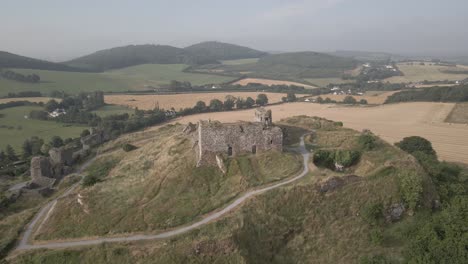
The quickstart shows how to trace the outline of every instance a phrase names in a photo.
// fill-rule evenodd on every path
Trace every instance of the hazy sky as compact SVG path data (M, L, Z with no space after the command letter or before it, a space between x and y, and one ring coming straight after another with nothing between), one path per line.
M318 51L349 50L365 50L401 53L468 54L468 0L287 0L166 0L28 0L0 0L0 50L41 58L56 60L67 59L107 48L131 44L166 44L181 47L202 41L215 40L243 45L267 51L285 51L308 50Z

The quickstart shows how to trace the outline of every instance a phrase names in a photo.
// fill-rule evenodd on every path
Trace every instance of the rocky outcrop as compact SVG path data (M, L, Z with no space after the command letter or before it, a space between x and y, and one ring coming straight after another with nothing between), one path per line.
M405 207L403 203L396 203L398 204L393 204L386 210L385 215L385 220L388 222L395 222L400 220L405 212Z

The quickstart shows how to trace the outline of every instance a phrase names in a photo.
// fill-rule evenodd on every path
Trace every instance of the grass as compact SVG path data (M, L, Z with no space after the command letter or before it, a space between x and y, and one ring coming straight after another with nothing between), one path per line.
M149 86L158 87L162 85L168 84L173 80L184 81L188 81L195 85L215 83L220 83L232 80L234 78L214 75L188 73L182 72L188 65L180 64L146 64L100 73L85 73L37 70L19 69L12 69L16 72L24 74L38 74L41 78L41 82L37 84L18 82L0 78L0 96L6 96L9 92L32 91L40 91L45 95L55 90L62 91L71 94L100 90L106 92L122 92L134 90L141 90L148 89Z
M455 123L468 124L468 103L457 103L451 112L447 117L445 121L446 122L451 123Z
M237 65L250 64L258 62L259 59L257 58L250 58L246 59L242 59L232 60L227 60L221 61L222 64L227 65Z
M425 80L430 81L439 81L450 80L448 81L462 80L468 78L468 74L453 74L444 72L444 71L451 70L464 69L464 70L468 69L468 66L461 66L453 67L436 65L427 63L424 65L419 65L419 63L415 63L412 65L407 65L407 63L399 63L398 68L403 72L404 76L395 76L384 80L392 83L413 82L421 82Z
M104 117L112 115L118 115L127 113L130 115L134 114L134 110L123 106L117 105L106 105L94 111L91 112L101 117Z
M13 146L15 150L19 151L25 139L35 136L42 138L47 142L55 135L59 136L63 138L75 137L79 136L82 130L86 128L81 126L69 126L57 123L53 121L47 121L28 119L23 117L29 115L31 110L42 110L42 107L30 106L22 106L20 107L16 107L0 110L0 114L4 114L4 118L0 118L0 123L2 127L0 127L0 149L4 149L9 144Z
M359 180L324 194L317 191L318 184L326 178L320 172L315 171L307 176L297 184L288 185L265 193L247 201L237 210L220 220L183 235L167 240L107 244L96 246L72 249L29 251L13 259L11 263L123 263L305 263L311 260L315 263L359 263L362 257L382 254L389 258L401 261L401 252L406 242L405 235L421 220L407 215L398 223L372 227L362 216L363 210L380 202L384 207L400 201L397 172L403 170L419 170L417 163L406 154L379 139L376 149L363 153L360 163L345 174L338 174L328 171L326 176L354 174L361 176ZM296 144L298 135L305 130L317 131L307 142L317 148L356 148L359 132L343 128L332 122L317 118L295 117L280 121L284 128L289 130L288 145ZM206 179L206 170L195 172L191 188L199 191L199 185L212 186L217 184L216 178ZM230 162L230 173L233 172L233 163L237 163L240 171L254 162L247 157L241 157ZM147 208L145 215L139 215L129 212L129 217L136 220L150 216L156 208ZM174 153L183 153L183 144L169 144ZM136 161L145 163L143 152L136 160L128 160L134 167L142 166ZM163 128L158 134L173 134L176 126ZM275 173L275 158L270 163L262 166L269 169L269 173ZM171 214L180 210L168 199ZM245 181L238 179L229 183L236 186L247 183ZM118 199L113 195L114 203L121 207L125 200ZM196 202L188 198L185 202L196 207ZM126 185L117 192L127 192L130 185ZM129 181L136 185L142 178L134 178ZM229 190L221 184L218 193ZM67 210L63 210L66 219L72 219ZM167 187L163 184L158 195L165 195L161 192ZM98 201L107 198L103 196L92 199ZM159 157L165 157L162 151L157 150ZM380 238L378 242L374 237L376 232ZM173 194L182 193L170 188ZM177 185L184 186L183 181L179 180ZM156 181L157 177L151 176L152 181ZM182 192L193 192L189 188ZM111 179L106 179L111 186ZM94 220L100 222L99 216ZM155 138L159 142L163 138ZM184 208L184 204L176 204Z
M82 197L83 206L77 203L76 194L64 199L58 203L56 209L38 235L39 239L48 239L71 238L122 233L157 231L182 225L191 222L199 217L220 207L240 194L254 187L295 175L301 168L301 161L297 155L289 153L268 152L252 156L242 156L226 160L227 174L223 175L217 167L197 167L190 141L181 133L182 126L176 125L162 128L153 138L138 149L127 153L119 150L112 154L112 159L122 159L109 173L93 186L76 190ZM100 160L95 166L104 167L105 160Z

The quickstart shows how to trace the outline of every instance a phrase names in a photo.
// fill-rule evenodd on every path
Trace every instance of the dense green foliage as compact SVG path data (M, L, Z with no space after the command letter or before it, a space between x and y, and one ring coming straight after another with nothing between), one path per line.
M313 160L314 164L320 167L324 167L330 169L335 170L335 163L339 164L345 167L349 167L355 165L359 161L361 154L359 151L351 150L318 150L314 152Z
M373 150L376 148L377 142L375 136L369 133L363 133L365 134L361 134L358 139L358 143L360 146L362 150L367 151Z
M212 60L231 60L249 58L258 58L267 55L267 53L249 48L231 44L218 42L214 41L208 41L189 46L184 49L193 55L191 56L196 56L209 58Z
M437 102L468 102L468 85L459 85L461 86L447 87L434 87L422 89L416 89L398 92L388 97L385 103L410 102L414 101Z
M40 77L36 74L24 75L20 73L19 73L9 70L1 72L0 73L0 77L11 80L22 82L34 83L38 83L40 81Z
M78 69L61 64L44 61L18 55L6 52L0 51L0 68L13 68L36 69L45 70L68 71L79 71Z
M137 149L137 147L131 144L127 143L123 145L122 148L125 152L129 152L133 150Z
M437 154L436 153L432 146L432 143L426 139L418 136L410 136L412 137L407 137L405 138L401 141L395 144L397 146L403 150L411 154L415 153L416 152L421 152L426 154L435 156Z
M106 159L99 160L89 167L87 171L87 175L83 178L82 186L87 187L91 186L101 181L104 177L108 175L111 170L118 164L119 160L111 158L104 158Z

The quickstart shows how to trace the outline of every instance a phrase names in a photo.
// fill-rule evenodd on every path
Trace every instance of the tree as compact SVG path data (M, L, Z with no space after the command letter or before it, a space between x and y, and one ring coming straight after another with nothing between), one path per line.
M18 159L18 158L12 146L8 144L6 147L5 152L6 152L6 156L9 161L17 161Z
M53 147L57 148L63 146L64 143L61 137L57 136L53 136L50 141L50 145Z
M252 108L255 103L254 99L250 97L247 97L246 101L245 102L245 107L248 108Z
M235 98L231 95L227 95L225 98L224 105L224 109L229 111L232 110L235 104Z
M419 151L428 155L435 156L436 156L436 153L432 146L431 142L424 138L417 136L413 136L411 137L407 137L405 138L401 141L395 144L397 146L401 149L408 153L412 154Z
M88 129L84 129L81 133L80 135L81 137L85 137L90 135L90 131Z
M47 112L51 112L58 108L59 108L60 104L56 101L53 99L49 100L45 105L45 109Z
M2 150L0 150L0 164L2 164L5 160L6 162L6 156L4 151Z
M245 101L240 97L239 96L236 100L235 105L236 103L236 108L239 109L241 109L245 107Z
M268 99L267 95L262 93L263 94L258 94L256 101L256 104L262 106L267 105L268 103Z
M203 101L198 101L194 107L194 109L195 111L200 113L206 111L207 107L206 108L206 103Z
M362 150L368 151L373 150L376 146L376 141L375 137L369 134L363 134L359 136L358 141L359 144Z
M359 102L359 104L366 105L368 104L368 101L365 99L361 99Z
M325 101L324 100L323 98L319 96L318 98L317 96L316 102L321 104Z
M30 139L26 139L23 143L22 147L23 153L23 157L26 158L32 156L32 146L30 141L28 140Z
M211 111L222 111L223 107L223 102L219 101L221 100L216 99L212 99L210 102L210 103L209 107Z
M288 92L287 95L287 101L290 102L295 102L297 99L296 95L294 95L296 94L292 92Z
M357 102L355 98L351 96L346 96L343 101L344 104L356 104Z

